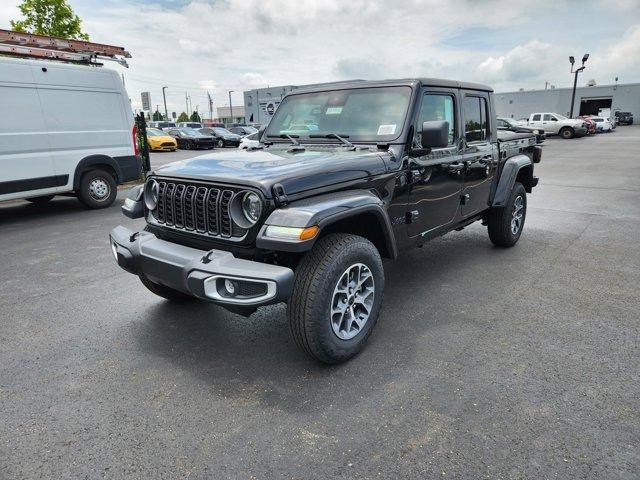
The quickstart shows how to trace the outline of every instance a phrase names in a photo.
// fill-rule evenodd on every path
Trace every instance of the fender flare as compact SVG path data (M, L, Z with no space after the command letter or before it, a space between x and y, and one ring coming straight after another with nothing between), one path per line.
M531 175L530 175L533 180L533 162L529 156L523 154L519 154L508 159L504 164L491 206L494 207L501 207L505 204L514 185L520 171L524 168L530 167ZM524 185L530 192L531 185Z
M269 225L298 228L304 228L316 225L320 228L320 232L336 222L363 214L372 214L377 220L377 228L380 228L385 247L389 257L397 258L397 247L391 223L386 211L384 202L372 192L367 190L352 190L322 195L293 202L286 206L273 211L260 229L256 242L256 247L278 251L301 252L311 250L319 235L307 241L277 239L266 237L265 232Z
M113 158L107 155L95 154L96 155L91 155L84 158L78 163L75 169L73 184L73 188L77 191L80 187L80 183L83 173L91 169L90 167L98 165L106 165L112 168L116 175L116 183L121 183L123 177L123 173L121 168Z

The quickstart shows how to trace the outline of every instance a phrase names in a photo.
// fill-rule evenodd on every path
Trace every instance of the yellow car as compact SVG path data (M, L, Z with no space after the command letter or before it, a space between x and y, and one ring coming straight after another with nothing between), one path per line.
M150 151L176 151L177 147L177 141L172 137L167 134L162 130L151 128L146 129L147 134L147 138L149 145Z

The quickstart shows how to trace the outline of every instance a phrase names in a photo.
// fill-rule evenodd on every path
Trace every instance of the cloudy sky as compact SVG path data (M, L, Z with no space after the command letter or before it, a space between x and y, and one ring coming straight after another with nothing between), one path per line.
M69 0L93 41L123 46L131 52L130 69L122 69L134 108L140 108L140 91L150 90L153 104L162 104L161 87L167 84L169 109L180 112L185 109L185 91L190 94L193 107L203 111L207 109L206 90L212 93L215 106L228 105L227 90L233 90L233 104L242 104L242 90L279 85L313 83L353 78L367 79L429 76L481 82L492 85L496 91L543 88L546 81L559 87L569 86L573 80L569 72L568 55L580 58L587 51L591 56L579 82L595 79L598 84L609 84L617 75L622 83L640 81L640 0L589 1L549 0L472 0L158 0ZM9 28L9 20L19 18L18 0L1 0L0 28Z

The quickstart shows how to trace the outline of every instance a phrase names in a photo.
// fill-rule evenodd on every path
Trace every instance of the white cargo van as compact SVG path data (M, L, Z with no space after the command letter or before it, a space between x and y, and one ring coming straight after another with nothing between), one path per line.
M57 194L73 194L88 208L103 208L112 204L116 196L118 184L140 178L142 168L136 141L134 118L126 91L118 72L91 65L78 65L53 61L0 57L0 103L2 110L0 117L0 201L21 198L25 198L37 204L44 204Z

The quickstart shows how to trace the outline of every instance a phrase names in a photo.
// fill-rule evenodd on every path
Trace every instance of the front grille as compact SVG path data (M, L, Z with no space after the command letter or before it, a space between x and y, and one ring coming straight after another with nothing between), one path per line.
M174 145L173 143L169 142L165 142L161 143L161 146L166 147L173 147Z
M156 209L152 211L153 218L161 225L184 231L197 233L213 237L232 238L242 238L246 234L246 230L235 225L231 218L230 208L231 200L235 194L234 190L213 186L205 186L179 182L167 181L158 181L158 200Z

